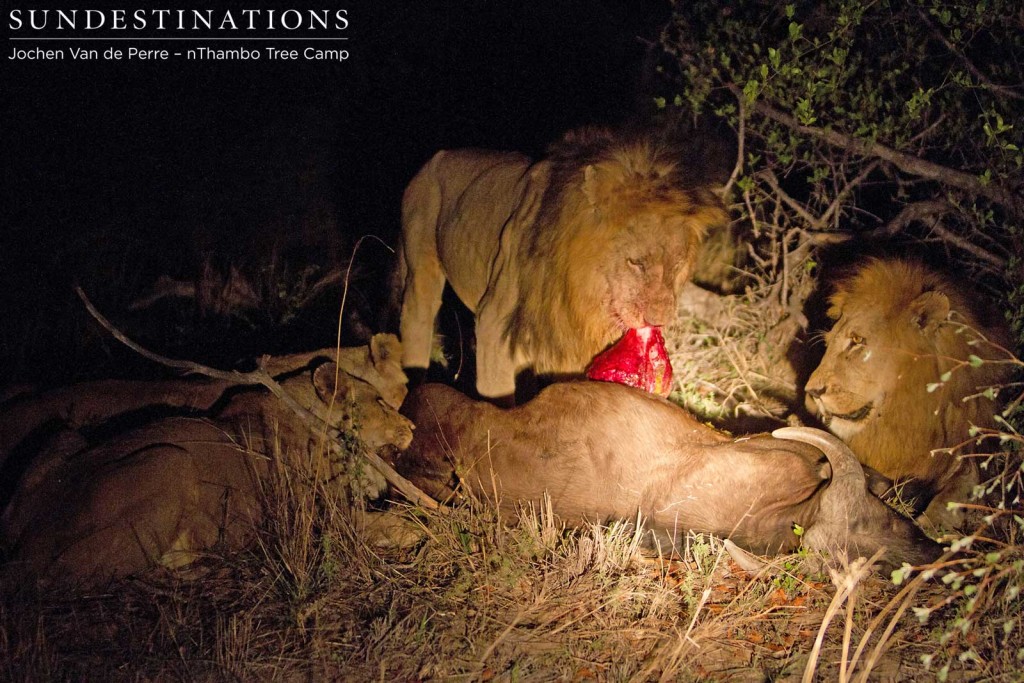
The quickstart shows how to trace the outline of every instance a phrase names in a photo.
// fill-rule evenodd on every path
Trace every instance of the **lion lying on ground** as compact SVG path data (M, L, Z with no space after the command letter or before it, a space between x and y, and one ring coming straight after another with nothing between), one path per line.
M508 410L470 399L448 386L430 384L414 389L402 410L418 425L411 447L398 456L397 469L426 491L444 500L460 489L497 502L506 512L523 503L542 504L547 494L553 511L566 523L636 520L638 512L666 547L679 547L689 530L717 534L758 553L791 552L802 544L815 549L869 556L886 547L883 558L888 565L931 563L942 549L867 490L864 470L846 445L824 431L805 428L777 429L778 438L762 435L736 439L705 425L676 405L637 389L605 382L565 382L546 387L533 401ZM803 528L802 536L793 532L796 524Z
M258 386L225 387L223 382L197 382L189 389L181 381L155 391L149 382L120 382L119 390L143 397L161 395L167 403L201 408L200 416L164 417L88 445L81 432L65 428L55 433L22 478L0 521L0 530L13 574L50 582L93 584L158 565L172 568L186 566L211 547L240 548L251 538L264 514L265 492L279 474L292 486L302 485L312 477L334 482L339 500L344 500L355 477L371 473L331 453L324 434L317 433L279 400ZM345 432L357 434L366 447L407 446L412 439L412 425L387 400L400 402L405 393L405 379L399 365L400 349L393 335L377 335L368 349L342 349L340 373L334 366L335 350L267 360L268 370L283 374L282 386L299 404ZM58 400L66 391L52 398L58 407L48 412L77 416L77 428L98 424L103 396L93 396L98 413L72 409ZM385 484L371 477L363 485L379 492ZM90 396L86 386L72 393L79 399ZM124 409L124 393L111 403ZM217 393L217 398L205 406L196 406ZM110 383L97 383L97 389L111 389Z
M476 317L476 388L482 397L509 401L514 395L518 375L549 376L580 375L593 357L631 328L663 325L675 319L677 293L690 276L706 227L727 221L723 205L700 178L689 178L674 151L646 138L624 139L597 128L569 134L544 160L535 163L520 154L475 150L440 151L418 172L405 191L402 206L403 227L398 272L404 286L400 326L406 369L428 368L434 327L446 281Z
M0 403L0 469L11 454L32 446L31 442L45 436L47 425L58 424L71 430L95 427L113 418L141 411L195 412L210 410L233 383L220 380L169 379L160 381L100 380L57 388L37 394L24 390L10 400ZM301 368L318 358L336 360L345 373L372 385L386 404L397 410L407 394L407 378L400 366L401 346L394 334L373 335L367 346L336 349L323 349L312 352L263 358L263 367L272 377Z
M971 452L970 426L992 427L997 403L979 394L1006 379L1008 364L969 362L970 357L1007 360L1007 331L1003 325L983 322L973 299L961 287L918 263L899 260L871 260L836 285L828 315L837 322L825 337L827 348L823 359L806 384L806 394L813 400L819 415L828 428L847 443L862 462L894 480L908 480L902 497L913 500L933 525L955 526L960 518L946 509L946 501L967 501L979 476L973 459L958 457L947 449L963 445L959 452Z

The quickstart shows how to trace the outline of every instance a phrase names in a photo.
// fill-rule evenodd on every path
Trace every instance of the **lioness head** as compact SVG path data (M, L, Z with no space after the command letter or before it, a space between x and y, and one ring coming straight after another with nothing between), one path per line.
M316 367L313 376L313 383L320 401L336 409L340 416L332 420L339 428L354 432L373 450L392 444L401 450L407 448L413 437L413 424L389 404L377 387L368 382L343 372L338 372L337 367L332 361Z
M407 393L407 378L401 366L401 344L394 334L374 334L364 354L356 358L350 356L342 359L342 369L348 374L365 381L376 389L386 404L397 410L401 405ZM359 352L363 354L363 347L358 347Z

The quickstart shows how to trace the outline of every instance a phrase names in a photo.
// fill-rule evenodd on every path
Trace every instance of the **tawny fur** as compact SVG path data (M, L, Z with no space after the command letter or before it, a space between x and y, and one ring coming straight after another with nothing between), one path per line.
M888 564L931 562L941 550L907 519L901 517L867 491L863 469L840 440L820 430L780 430L781 439L763 435L734 439L703 424L678 406L639 390L612 383L572 382L551 385L528 403L506 411L441 385L426 385L412 391L402 411L418 425L411 447L399 457L397 468L414 482L443 500L460 488L499 503L506 512L523 503L541 504L547 494L554 512L566 523L635 520L638 513L663 542L680 543L689 530L718 534L756 552L788 552L803 543L815 549L871 555L886 546ZM794 523L805 528L802 537L793 532Z
M90 445L76 430L64 428L45 444L20 482L0 521L0 536L9 559L7 576L86 586L155 566L182 567L212 548L238 549L252 537L264 512L263 493L278 472L288 473L291 485L298 485L315 472L329 481L341 465L323 442L327 435L312 429L279 400L260 387L225 387L223 382L195 381L190 388L180 381L147 391L144 382L133 383L136 400L159 396L168 404L196 406L182 397L210 402L202 417L167 417L127 430ZM391 335L377 335L369 347L265 359L269 371L284 373L281 386L301 405L342 430L357 434L370 448L409 445L413 425L386 402L405 395L405 378L400 368L397 340ZM67 411L66 393L51 396L59 405L49 410L40 405L38 414L67 414L84 420L96 414ZM100 404L105 396L90 394L88 385L79 385L71 396ZM110 383L92 383L94 391L110 390ZM214 403L209 386L223 394ZM339 357L340 373L333 362L316 362ZM125 407L127 402L123 396L111 405ZM339 483L338 496L346 495L345 483ZM118 388L133 392L126 381Z
M225 380L197 380L192 378L154 381L124 380L98 380L60 387L41 392L25 391L0 406L0 468L11 453L54 423L73 431L99 426L111 419L142 410L175 410L183 414L209 411L232 384ZM296 354L264 357L261 361L264 370L274 376L304 367L317 358L335 360L346 374L369 383L379 391L382 400L397 411L407 394L407 379L401 368L401 344L393 334L376 334L364 347L328 348Z
M946 510L947 500L968 500L978 472L972 458L959 458L944 449L964 445L958 453L971 453L970 426L991 427L998 403L979 395L986 387L1000 384L1006 377L1010 365L990 362L975 368L967 362L970 356L1006 361L1008 332L1004 326L983 316L976 294L917 262L894 259L868 261L836 285L828 315L837 322L826 336L827 352L805 387L830 430L849 444L862 462L894 480L911 480L906 491L916 497L921 510L935 497L926 514L932 523L954 526L960 519ZM941 381L945 372L952 372L947 381Z
M517 374L527 371L537 376L580 375L591 359L629 328L665 324L675 318L677 293L690 277L702 237L709 226L724 223L727 217L721 202L700 179L689 178L672 150L646 138L622 139L601 128L573 132L544 159L535 163L520 154L475 150L441 151L423 167L405 191L399 273L403 288L401 327L405 368L427 368L435 320L446 281L476 317L477 391L484 397L502 399L513 396Z

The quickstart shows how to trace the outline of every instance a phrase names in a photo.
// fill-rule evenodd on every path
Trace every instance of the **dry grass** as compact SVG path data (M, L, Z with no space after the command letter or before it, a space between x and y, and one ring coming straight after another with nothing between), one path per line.
M990 459L988 493L997 506L975 510L979 532L951 543L957 550L930 572L904 571L895 583L857 563L843 567L809 553L775 558L756 574L740 570L717 539L691 535L683 548L650 549L636 524L565 530L546 509L525 509L518 525L503 525L492 508L468 502L436 511L396 506L390 512L418 534L419 540L403 548L375 546L363 528L365 514L346 508L336 482L297 487L284 471L266 489L267 518L252 549L226 556L212 555L185 574L155 571L80 597L4 587L0 608L0 680L75 680L634 681L806 681L1017 680L1024 653L1020 595L1024 580L1019 491L1020 461L1001 452ZM793 381L782 360L795 334L795 319L771 291L713 299L709 315L685 318L670 337L676 371L689 400L704 401L724 417L773 412L770 387ZM1020 441L1016 435L1003 433L992 441Z
M294 487L283 472L267 491L268 518L253 549L230 556L211 556L186 574L150 573L80 597L6 590L0 608L0 678L6 680L411 680L796 680L812 670L820 680L854 680L870 670L880 679L929 679L921 656L937 654L932 625L921 626L915 615L934 604L934 624L957 611L956 591L936 579L924 582L919 574L900 588L859 566L831 568L817 556L778 557L755 575L738 569L718 540L693 535L673 554L644 548L645 534L632 524L565 530L547 510L523 509L519 525L502 525L493 509L468 503L436 512L396 507L390 512L420 531L420 541L404 549L373 547L360 530L360 521L325 488ZM977 627L977 643L988 637Z
M682 298L679 318L665 333L676 380L676 390L673 399L695 413L728 428L746 431L760 419L783 417L798 399L797 383L799 369L790 361L789 354L801 331L802 315L780 301L778 291L766 285L738 294L720 296L694 288L688 289ZM803 278L799 286L806 297L812 284L809 278Z

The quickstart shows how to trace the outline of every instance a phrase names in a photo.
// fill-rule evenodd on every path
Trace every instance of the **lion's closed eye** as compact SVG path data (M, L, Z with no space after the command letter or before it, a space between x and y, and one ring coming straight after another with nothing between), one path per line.
M647 265L645 260L640 258L627 258L627 264L635 271L639 274L644 274L647 269Z

